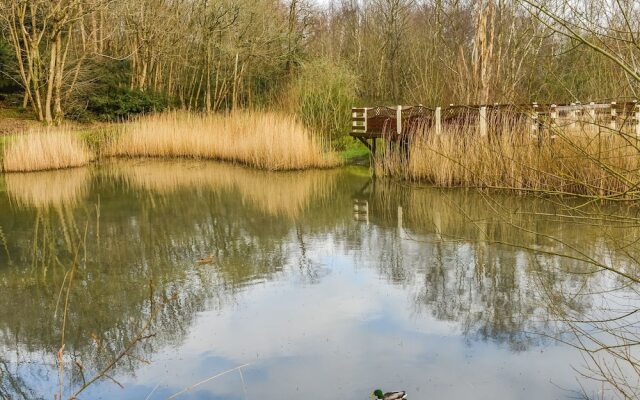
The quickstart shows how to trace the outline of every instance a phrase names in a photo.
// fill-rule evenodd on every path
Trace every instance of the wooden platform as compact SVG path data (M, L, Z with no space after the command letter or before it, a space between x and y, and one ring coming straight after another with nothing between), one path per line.
M640 106L638 101L624 101L561 104L536 104L450 105L446 107L404 106L399 105L394 107L383 106L369 107L352 107L352 130L350 135L365 144L371 152L375 153L377 139L383 138L391 142L405 142L418 124L431 130L436 134L440 134L444 126L459 125L475 126L480 137L488 135L492 121L497 121L504 117L530 121L531 131L535 134L546 127L565 125L571 127L580 122L587 122L614 129L631 126L637 136L640 137Z

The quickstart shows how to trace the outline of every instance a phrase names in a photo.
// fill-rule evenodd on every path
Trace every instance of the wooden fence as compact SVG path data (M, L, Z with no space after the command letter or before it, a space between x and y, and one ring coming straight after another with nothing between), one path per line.
M433 129L436 134L442 134L444 126L465 124L475 126L480 136L488 136L492 124L505 118L517 118L530 121L532 135L538 135L544 128L563 127L569 129L590 125L613 130L625 129L640 138L640 104L636 101L617 101L606 103L539 104L535 103L523 105L504 104L482 105L450 105L446 107L404 106L388 107L384 106L352 108L352 129L351 136L363 142L370 150L375 151L375 139L384 137L393 141L397 140L401 141L409 135L417 123Z

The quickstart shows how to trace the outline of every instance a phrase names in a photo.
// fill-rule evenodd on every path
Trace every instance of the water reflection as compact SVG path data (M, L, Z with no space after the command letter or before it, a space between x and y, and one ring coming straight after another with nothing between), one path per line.
M74 168L60 171L47 171L31 173L18 173L6 174L4 178L6 182L6 190L10 198L18 207L25 208L33 207L40 208L71 206L75 205L82 201L89 189L91 176L89 168Z
M611 252L618 247L617 239L626 236L627 241L638 240L638 230L626 226L601 224L585 225L571 218L550 217L559 213L559 205L549 201L495 194L489 199L475 191L454 191L429 188L412 188L405 185L383 181L367 187L355 201L361 203L366 198L369 220L377 227L387 227L382 235L376 228L360 234L361 245L375 258L378 272L389 281L411 286L417 312L430 312L438 319L458 322L466 337L507 342L514 349L526 349L529 341L542 339L539 335L527 335L523 333L552 332L548 315L549 297L555 298L571 311L582 312L589 307L590 296L576 296L576 288L591 293L615 288L617 283L588 273L594 270L592 265L570 257L580 253L622 268L633 265L634 255L627 252ZM363 219L360 211L355 218Z
M165 162L150 162L133 163L129 162L114 162L109 165L109 173L113 176L120 176L134 187L151 191L157 194L166 194L186 189L237 191L243 203L247 203L268 214L294 218L307 209L311 200L317 201L331 195L334 189L337 170L278 173L258 171L238 166L227 165L221 168L218 164L205 164L195 161Z
M69 358L66 392L83 382L74 361L79 361L87 374L103 367L130 341L150 308L150 283L157 303L166 303L155 321L156 336L119 364L114 374L125 386L124 392L107 380L94 386L88 397L144 398L159 384L152 398L163 398L218 371L251 362L245 377L249 396L269 399L297 397L334 398L325 387L337 387L347 399L363 398L373 386L402 387L428 396L489 398L510 393L524 399L558 396L550 378L575 388L570 364L579 358L564 347L541 352L551 344L538 333L557 334L560 328L549 316L550 297L567 310L583 311L592 307L590 296L569 296L576 288L598 290L615 288L619 281L587 273L592 267L577 260L558 257L554 252L584 252L604 262L630 266L633 254L614 252L620 241L637 240L638 230L614 224L583 225L578 221L540 216L559 212L553 203L510 196L485 197L475 192L417 189L386 181L371 182L366 173L348 169L278 174L214 163L145 161L112 163L96 169L27 177L21 180L5 175L7 196L0 192L0 227L6 238L5 250L0 252L0 397L17 398L51 397L57 383L55 355L60 346L60 314L57 300L77 247L86 241L73 286L65 347ZM236 375L201 388L194 396L243 398ZM67 187L67 194L52 201L33 187ZM214 260L209 265L196 262L205 256Z

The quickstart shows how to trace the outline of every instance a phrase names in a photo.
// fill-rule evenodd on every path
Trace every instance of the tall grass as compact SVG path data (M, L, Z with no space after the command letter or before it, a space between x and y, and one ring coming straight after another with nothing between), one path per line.
M248 165L267 170L289 170L330 167L338 164L336 155L325 153L321 142L312 135L309 130L294 118L283 114L268 112L237 112L227 115L203 115L180 112L172 112L143 117L125 124L120 134L107 145L103 154L110 156L122 156L181 157L224 160Z
M2 164L2 169L7 172L22 172L57 169L81 166L90 163L94 156L82 140L77 135L65 130L56 131L36 131L15 137L5 143L3 151Z
M432 128L424 126L416 127L412 133L409 159L404 158L399 150L392 148L376 160L375 167L379 173L397 176L410 180L428 182L440 187L453 187L457 186L491 188L504 188L528 191L584 195L591 197L617 199L640 198L640 192L636 186L640 181L640 152L636 138L625 133L590 127L577 130L557 128L540 133L540 138L532 136L528 123L499 124L500 128L483 137L479 135L476 126L446 126L438 136Z
M284 97L282 106L287 110L293 110L305 125L312 128L328 142L332 148L343 149L346 144L344 135L351 129L351 108L355 104L357 97L358 77L348 66L325 60L312 60L301 64L295 80L290 86Z

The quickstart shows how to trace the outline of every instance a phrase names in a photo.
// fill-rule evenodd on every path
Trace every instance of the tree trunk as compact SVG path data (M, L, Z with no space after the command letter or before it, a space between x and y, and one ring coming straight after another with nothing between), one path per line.
M53 122L52 103L53 92L56 76L56 64L59 58L59 50L60 34L55 32L51 43L48 76L46 84L46 92L44 112L45 116L45 120L48 124Z

